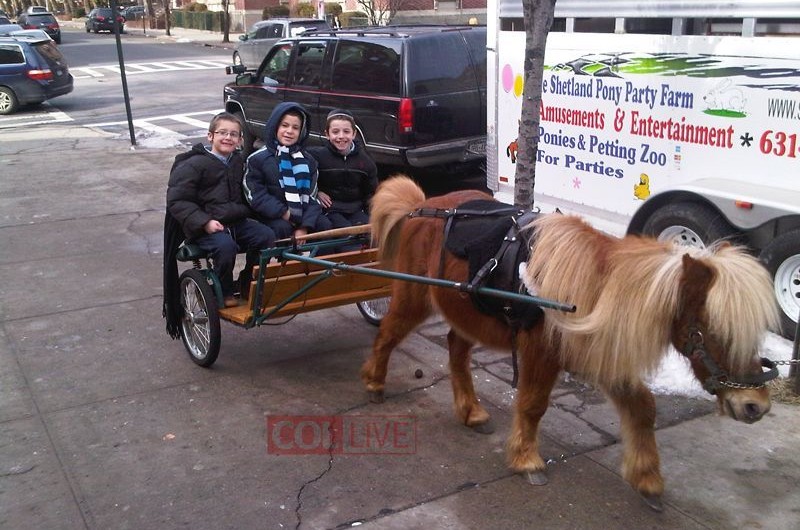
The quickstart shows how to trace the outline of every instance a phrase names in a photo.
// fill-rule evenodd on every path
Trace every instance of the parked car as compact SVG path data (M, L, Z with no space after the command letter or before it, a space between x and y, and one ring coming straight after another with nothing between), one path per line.
M123 17L126 21L140 19L144 18L145 12L145 6L131 6L124 9L120 12Z
M47 7L43 6L34 5L27 7L26 13L32 14L37 13L47 13L48 11Z
M94 32L105 31L114 32L114 19L119 25L120 33L124 33L124 24L125 18L119 14L114 15L112 9L100 7L91 10L85 22L85 29L87 33Z
M254 69L258 67L266 54L276 42L283 38L294 37L308 30L319 30L330 29L327 22L319 19L297 18L275 18L258 22L251 27L247 33L239 37L239 42L235 45L233 55L233 63L237 65L244 65L249 68Z
M477 26L388 26L312 33L299 37L281 40L272 48L256 72L246 71L244 65L229 67L230 73L237 73L236 81L224 87L223 101L226 110L240 115L245 122L245 150L251 149L255 140L263 135L263 127L273 108L283 100L294 100L305 106L311 115L310 140L314 142L321 139L327 113L334 108L348 109L356 117L359 139L378 164L423 167L484 159L486 131L486 28Z
M69 93L73 90L73 78L69 71L67 63L56 44L47 36L20 35L16 36L0 37L0 114L11 114L24 105L40 103L48 99Z
M58 22L51 12L37 12L33 13L25 12L20 15L17 19L17 24L24 29L39 29L45 31L55 42L60 44L62 39L60 27Z

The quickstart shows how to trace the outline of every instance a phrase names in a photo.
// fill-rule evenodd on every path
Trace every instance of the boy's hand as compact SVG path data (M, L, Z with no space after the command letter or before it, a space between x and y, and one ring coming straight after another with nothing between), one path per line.
M218 221L213 219L204 224L204 229L207 234L210 234L226 230L225 227Z
M286 211L281 217L283 220L288 221L290 220L291 214L290 210L287 209Z
M320 191L317 196L319 201L323 208L328 208L332 205L332 201L329 195L324 192Z
M299 237L304 236L308 234L308 229L306 228L299 228L294 230L294 235L295 237Z

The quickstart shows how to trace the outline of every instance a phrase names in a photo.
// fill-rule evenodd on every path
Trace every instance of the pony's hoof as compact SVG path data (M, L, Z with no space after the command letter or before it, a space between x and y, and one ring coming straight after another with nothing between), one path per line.
M526 472L525 476L529 484L536 486L542 486L548 484L548 479L546 475L543 471L537 471L533 472Z
M495 432L495 426L491 420L487 420L486 422L469 426L472 430L480 434L491 434Z
M660 495L652 494L648 494L640 493L640 495L646 504L653 510L660 513L664 509L662 500Z
M382 391L368 391L369 399L371 403L380 404L384 403L385 399L384 392Z

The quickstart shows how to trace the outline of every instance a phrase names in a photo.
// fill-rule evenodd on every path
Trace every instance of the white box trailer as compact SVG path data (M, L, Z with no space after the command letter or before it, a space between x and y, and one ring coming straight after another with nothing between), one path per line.
M547 212L557 209L582 216L599 228L614 234L647 233L693 245L707 245L723 237L743 242L759 253L774 276L776 296L783 312L783 335L792 338L800 312L800 3L796 1L650 1L558 0L546 49L534 194L535 205ZM503 202L513 202L518 122L521 110L525 40L521 0L489 0L487 28L488 65L487 100L487 184Z

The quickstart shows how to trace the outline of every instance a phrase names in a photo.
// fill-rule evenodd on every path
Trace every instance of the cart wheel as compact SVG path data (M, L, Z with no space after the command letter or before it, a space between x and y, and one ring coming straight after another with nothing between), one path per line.
M369 323L375 326L379 326L384 316L388 313L391 297L385 297L383 298L373 299L365 301L360 301L356 303L357 306L364 319Z
M190 269L183 272L180 278L181 303L183 310L183 314L181 322L181 335L184 345L193 361L203 367L209 367L215 362L218 356L221 341L220 324L217 299L212 288L204 274L200 270Z

